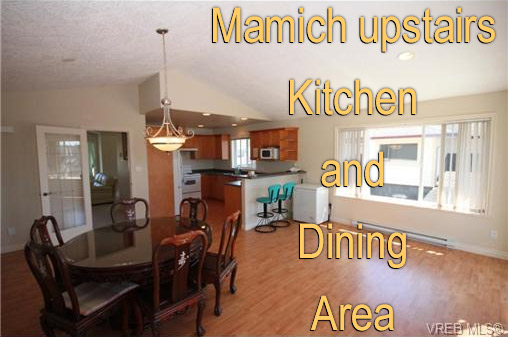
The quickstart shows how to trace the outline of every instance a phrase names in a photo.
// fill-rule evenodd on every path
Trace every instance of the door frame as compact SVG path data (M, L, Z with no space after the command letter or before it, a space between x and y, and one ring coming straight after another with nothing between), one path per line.
M87 132L85 129L36 125L36 135L40 190L41 210L44 215L51 215L47 210L49 210L49 201L43 195L45 191L48 191L47 168L47 155L45 137L45 133L68 134L77 135L80 137L81 145L82 179L85 215L86 225L60 231L65 242L78 235L93 229L93 223L91 207L91 195L89 178ZM56 239L53 231L50 232L53 241Z
M86 133L91 132L96 132L100 133L102 132L127 133L127 144L128 158L129 192L129 197L131 198L136 195L133 191L133 173L136 172L132 158L133 151L132 144L132 136L131 132L123 128L115 128L99 126L97 127L87 127L82 130ZM87 153L88 151L88 140L87 142ZM90 185L89 188L90 191ZM91 205L91 199L90 202ZM88 161L88 156L87 159Z

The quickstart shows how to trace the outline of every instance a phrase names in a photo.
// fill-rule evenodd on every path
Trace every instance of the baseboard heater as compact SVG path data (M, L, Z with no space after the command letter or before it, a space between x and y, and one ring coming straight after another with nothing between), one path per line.
M355 227L361 222L363 229L369 229L384 233L402 232L407 234L407 237L414 240L444 246L451 246L452 244L448 239L434 236L417 233L406 231L401 230L386 226L375 224L370 223L359 220L353 220L352 223Z

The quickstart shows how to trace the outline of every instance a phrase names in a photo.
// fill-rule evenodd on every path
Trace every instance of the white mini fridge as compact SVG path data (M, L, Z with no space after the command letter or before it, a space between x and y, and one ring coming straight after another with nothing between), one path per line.
M320 185L304 184L295 185L293 199L293 219L302 223L311 223L318 224L328 221L329 205L328 199L329 195L328 189Z

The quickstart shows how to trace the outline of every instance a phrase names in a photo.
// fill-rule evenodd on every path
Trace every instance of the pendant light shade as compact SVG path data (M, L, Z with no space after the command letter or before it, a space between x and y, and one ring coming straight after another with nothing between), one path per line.
M179 137L149 137L151 138L147 138L147 139L151 145L152 145L159 150L167 152L169 152L177 150L185 143L185 138Z
M156 29L158 34L162 35L164 67L163 71L164 75L164 97L161 101L163 112L163 119L162 123L158 129L154 129L148 125L145 130L145 139L152 145L159 150L169 152L177 150L184 144L186 140L193 137L194 135L193 131L189 130L186 136L181 127L175 127L171 119L171 101L168 97L167 78L167 65L166 56L165 35L169 31L166 29Z

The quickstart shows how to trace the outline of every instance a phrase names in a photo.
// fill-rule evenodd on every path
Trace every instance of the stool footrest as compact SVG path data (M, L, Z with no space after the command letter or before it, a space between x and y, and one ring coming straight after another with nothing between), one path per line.
M292 224L291 223L289 220L279 219L271 222L271 225L274 227L288 227Z
M257 225L255 228L255 231L261 233L271 233L276 231L276 227L270 223L268 224Z
M271 212L259 212L258 214L257 212L257 217L262 218L266 218L264 219L271 218L275 215Z
M288 213L288 209L283 208L279 209L280 208L274 208L276 209L272 209L272 212L279 214L283 214Z

